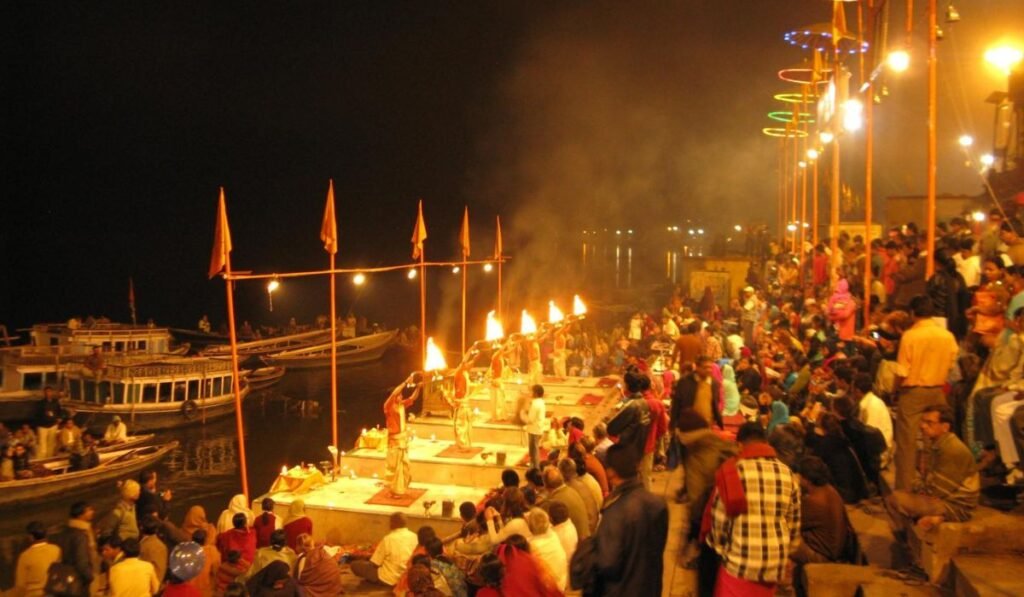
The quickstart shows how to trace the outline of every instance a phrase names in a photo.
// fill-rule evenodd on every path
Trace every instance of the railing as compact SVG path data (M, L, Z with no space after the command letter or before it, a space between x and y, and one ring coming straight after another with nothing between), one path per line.
M196 374L211 374L229 372L233 369L230 362L215 360L204 360L197 362L168 362L164 363L156 362L139 363L114 361L106 363L107 371L100 377L106 379L117 378L174 376Z

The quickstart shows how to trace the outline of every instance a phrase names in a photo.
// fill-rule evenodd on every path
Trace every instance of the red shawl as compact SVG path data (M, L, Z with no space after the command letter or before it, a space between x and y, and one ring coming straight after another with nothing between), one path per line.
M738 460L745 458L777 457L775 450L768 443L754 442L744 446L738 455L723 462L715 474L715 485L711 496L706 505L701 521L700 542L702 543L711 529L712 517L712 508L716 494L723 503L728 517L733 518L746 513L748 507L742 482L737 467Z

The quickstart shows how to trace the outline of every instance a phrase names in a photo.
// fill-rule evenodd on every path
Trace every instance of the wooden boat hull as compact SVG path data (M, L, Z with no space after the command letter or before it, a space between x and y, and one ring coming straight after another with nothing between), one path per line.
M129 477L133 474L156 463L179 445L176 440L163 445L138 448L130 458L110 463L104 463L90 470L65 473L46 477L0 482L0 507L36 501L58 494L65 496L77 493L99 484Z
M250 389L254 391L265 389L278 383L284 375L286 371L286 367L276 366L270 366L251 370L244 378Z
M238 354L245 357L256 356L262 356L287 350L291 350L329 341L331 332L327 330L316 330L238 343L236 347ZM202 351L203 356L219 358L230 357L232 348L228 345L219 344L210 346Z
M337 342L337 357L335 361L336 365L351 365L379 360L394 343L398 334L397 330L389 331ZM285 366L290 369L301 369L329 367L331 363L330 342L274 354L266 358L270 363Z
M145 434L141 435L129 436L126 441L115 444L97 447L97 453L104 454L129 449L133 449L148 443L156 436L153 434ZM69 459L67 455L55 456L43 459L35 459L30 462L33 464L47 465Z
M138 408L133 411L125 406L103 405L88 404L70 401L65 404L67 408L74 411L76 424L94 433L102 433L115 415L119 415L131 433L135 434L200 424L206 421L233 414L235 409L233 396L206 401L200 400L197 409L193 415L185 416L181 403L171 403L167 405L144 405L151 408ZM249 392L249 387L242 387L242 397L244 401Z

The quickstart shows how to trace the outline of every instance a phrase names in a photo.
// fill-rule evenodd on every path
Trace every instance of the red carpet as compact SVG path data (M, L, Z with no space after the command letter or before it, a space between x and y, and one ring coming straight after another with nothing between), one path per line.
M471 447L464 450L458 448L455 444L451 444L435 456L441 458L466 459L472 458L483 451L483 447Z
M427 491L424 489L407 488L405 496L392 496L390 488L386 487L369 499L365 504L378 505L383 505L401 507L409 507L420 497Z
M598 381L597 386L603 388L610 388L615 386L621 381L617 378L611 377L605 377Z
M588 393L581 398L577 401L577 405L591 406L595 406L600 404L604 400L603 396L595 394L590 394Z

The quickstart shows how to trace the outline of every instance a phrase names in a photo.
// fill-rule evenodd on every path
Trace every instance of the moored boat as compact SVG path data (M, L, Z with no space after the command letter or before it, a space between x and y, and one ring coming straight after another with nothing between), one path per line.
M7 506L34 501L58 494L64 496L72 494L104 482L125 478L157 462L178 446L177 440L165 444L123 449L100 454L100 464L92 469L77 471L67 471L69 465L66 458L43 464L45 468L53 474L9 481L0 482L0 506Z
M237 354L243 357L268 355L286 350L310 346L330 340L330 329L324 330L318 329L316 330L237 343ZM232 354L230 345L218 344L207 348L201 352L203 356L218 357L228 357Z
M134 448L148 443L156 436L153 434L145 434L141 435L130 436L124 441L106 445L98 445L96 449L97 453L101 454ZM39 459L35 459L30 462L34 465L39 464L46 465L56 462L64 461L68 460L68 455L59 455L47 458Z
M245 376L244 378L249 388L253 391L265 389L274 385L279 382L286 372L286 368L281 366L266 366L248 370L243 373Z
M76 422L91 430L102 431L115 415L120 416L132 433L185 426L232 413L235 407L232 366L228 360L199 357L184 357L151 362L111 362L102 374L97 376L84 369L68 374L66 382L68 399L62 405L75 413ZM250 391L243 378L241 391L243 399Z
M26 420L35 416L38 402L45 387L60 388L67 373L79 368L94 348L99 348L103 359L133 355L145 355L151 359L172 357L185 354L189 348L187 344L175 346L167 328L111 323L100 323L87 327L63 324L38 324L28 329L30 344L0 348L0 421Z
M393 345L398 334L397 329L339 341L336 344L337 357L335 362L339 365L349 365L373 361L381 358L386 350ZM329 367L331 362L331 344L329 341L305 347L271 354L267 359L272 364L283 365L291 369Z

